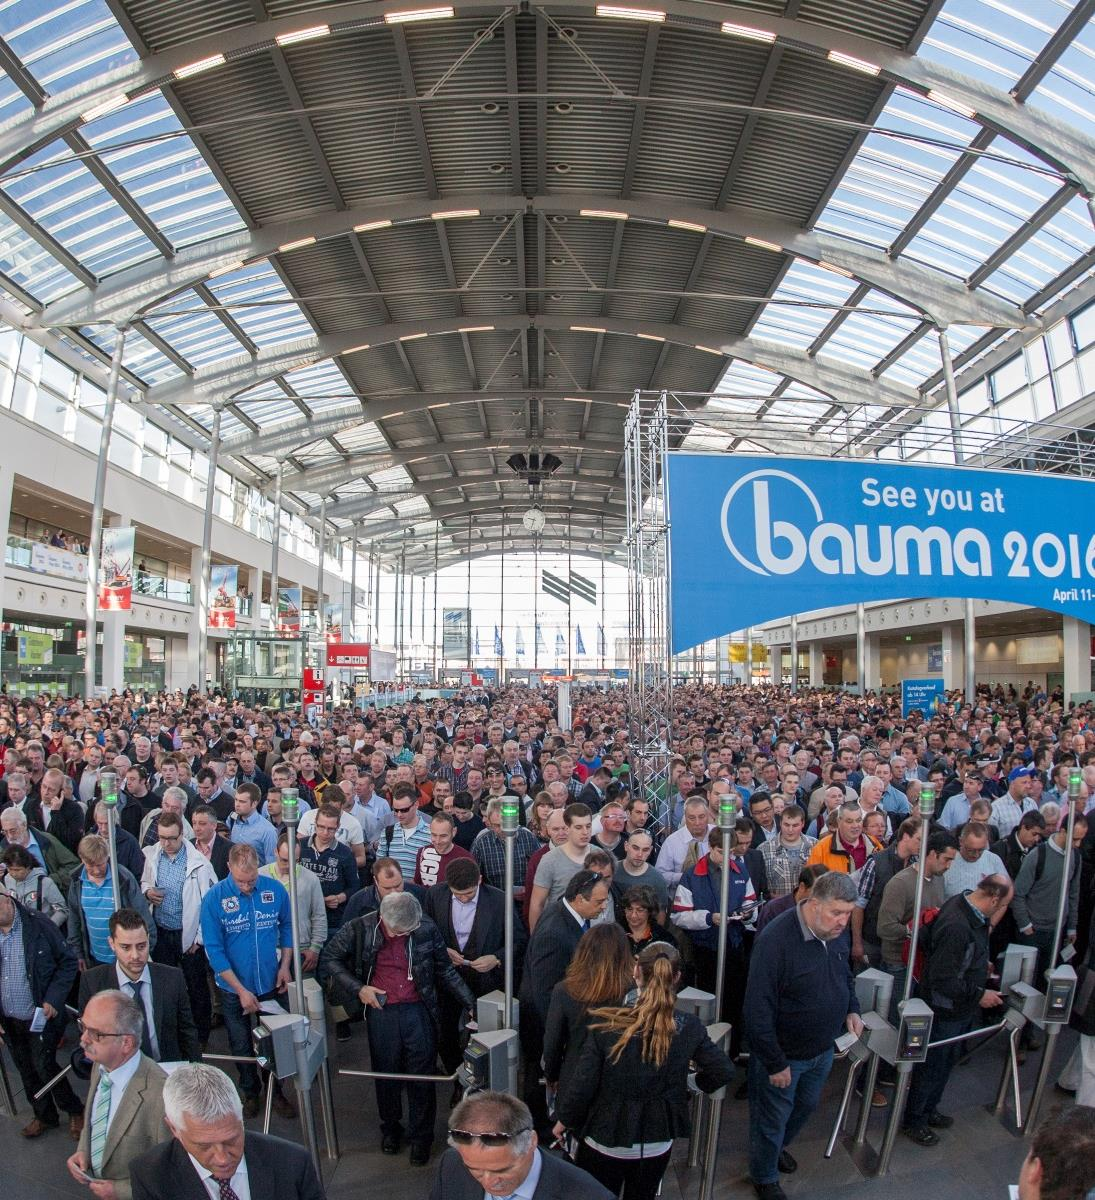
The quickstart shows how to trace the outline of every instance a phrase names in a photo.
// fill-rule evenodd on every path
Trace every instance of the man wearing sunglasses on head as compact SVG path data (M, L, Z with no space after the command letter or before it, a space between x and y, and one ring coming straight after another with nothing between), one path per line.
M522 1101L506 1093L484 1091L469 1095L454 1108L449 1120L449 1147L441 1159L439 1170L429 1200L545 1200L565 1195L570 1200L610 1200L612 1194L589 1174L570 1163L540 1151L531 1112Z

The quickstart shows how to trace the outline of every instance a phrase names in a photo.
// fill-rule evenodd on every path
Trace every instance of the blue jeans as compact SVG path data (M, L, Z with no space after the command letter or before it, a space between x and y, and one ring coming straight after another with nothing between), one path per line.
M914 1067L904 1119L904 1127L915 1130L927 1127L928 1118L937 1109L952 1070L963 1052L963 1042L956 1042L950 1045L929 1050L926 1061ZM974 1016L957 1019L947 1019L936 1014L932 1024L931 1041L938 1041L961 1035L974 1027Z
M408 1074L436 1074L436 1038L433 1023L424 1005L420 1001L366 1009L366 1023L370 1049L371 1068L375 1071ZM408 1099L408 1139L411 1145L428 1149L433 1142L436 1113L436 1084L430 1083L377 1080L375 1086L382 1134L402 1135L402 1089L406 1087Z
M228 1037L230 1053L234 1055L253 1057L255 1053L252 1037L254 1016L243 1013L239 998L235 992L220 989L221 1003L221 1013ZM257 1097L261 1091L261 1084L258 1070L253 1063L238 1063L241 1090L245 1097ZM273 999L285 1007L287 1002L285 994L270 992L256 997L261 1001Z
M769 1082L768 1073L757 1054L751 1054L748 1071L748 1093L750 1116L749 1145L749 1171L752 1182L757 1186L778 1181L777 1161L781 1150L793 1141L817 1106L821 1092L831 1070L834 1053L832 1046L815 1058L804 1060L790 1060L791 1082L787 1088L777 1088Z

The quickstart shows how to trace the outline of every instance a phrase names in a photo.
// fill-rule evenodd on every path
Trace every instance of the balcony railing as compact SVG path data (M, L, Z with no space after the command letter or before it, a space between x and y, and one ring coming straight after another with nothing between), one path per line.
M86 582L88 570L88 557L83 554L9 534L5 546L5 565L40 574L82 583ZM190 583L142 571L137 571L134 590L136 596L158 598L185 605L192 603L192 589Z

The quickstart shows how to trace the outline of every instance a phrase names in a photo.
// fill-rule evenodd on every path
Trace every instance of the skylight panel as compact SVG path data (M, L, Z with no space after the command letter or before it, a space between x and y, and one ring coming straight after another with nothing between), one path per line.
M0 34L47 93L58 94L137 59L137 53L103 0L73 0L53 4L45 0L10 0L0 8Z

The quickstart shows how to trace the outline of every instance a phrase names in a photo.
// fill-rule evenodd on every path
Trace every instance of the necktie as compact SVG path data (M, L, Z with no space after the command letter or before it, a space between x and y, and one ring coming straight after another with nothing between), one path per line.
M90 1159L93 1172L97 1175L101 1171L109 1123L110 1107L110 1098L112 1083L107 1072L101 1069L94 1105L90 1138Z
M151 1058L155 1058L151 1041L148 1017L145 1007L143 995L144 981L138 980L129 983L133 998L139 1006L144 1019L141 1043L142 1053Z
M239 1200L238 1195L231 1186L231 1177L223 1178L214 1176L212 1177L218 1186L220 1200Z
M583 932L588 931L591 927L590 921L586 918L582 923L582 928Z

